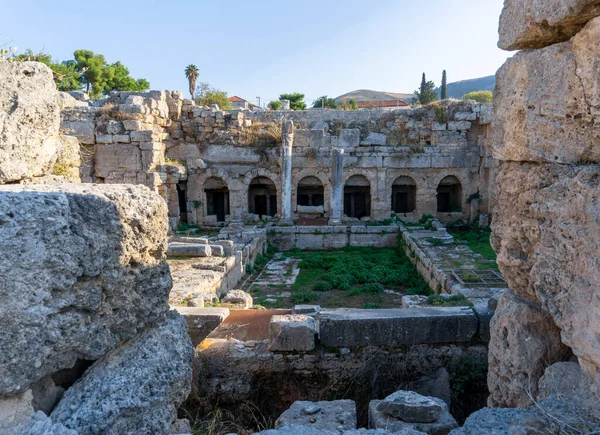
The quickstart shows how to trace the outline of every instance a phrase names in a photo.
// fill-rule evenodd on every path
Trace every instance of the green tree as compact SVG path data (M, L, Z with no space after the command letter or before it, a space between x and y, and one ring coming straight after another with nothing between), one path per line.
M447 75L446 70L443 70L441 88L441 100L445 100L448 98L447 95Z
M312 107L315 108L319 108L336 109L340 108L340 106L333 98L329 98L325 95L315 100Z
M474 91L464 95L461 100L473 100L480 103L491 103L493 99L493 93L490 91Z
M113 69L112 78L108 84L109 90L126 91L134 91L139 92L147 90L150 86L148 81L145 79L135 79L129 75L129 70L119 61L109 66Z
M89 50L75 50L74 55L77 70L81 72L84 80L85 87L85 91L95 98L99 97L105 90L107 88L107 84L114 74L114 70L106 70L105 66L106 62L104 56L93 52Z
M425 105L437 100L437 94L434 89L435 89L435 85L433 81L427 81L425 73L423 73L422 78L421 84L419 90L414 92L415 96L413 101L418 104Z
M277 100L272 100L274 101L269 102L268 106L270 110L277 110L281 109L282 105L281 101Z
M52 69L55 82L58 90L63 91L71 91L81 89L82 85L81 80L81 75L79 71L77 71L76 62L72 60L60 62L54 62L50 55L42 52L38 53L34 53L31 49L27 49L21 54L13 56L13 59L17 61L35 61L43 63Z
M306 104L304 101L305 95L298 93L292 93L288 94L280 94L280 100L290 100L290 108L294 110L306 110Z
M189 64L185 69L185 75L188 81L189 85L189 89L191 96L192 99L194 99L194 93L196 89L196 82L198 78L199 74L199 71L196 65L192 64Z
M197 105L202 106L210 106L213 104L217 104L221 110L228 110L232 109L231 103L226 92L213 88L207 83L200 83L197 89L196 96L195 100Z

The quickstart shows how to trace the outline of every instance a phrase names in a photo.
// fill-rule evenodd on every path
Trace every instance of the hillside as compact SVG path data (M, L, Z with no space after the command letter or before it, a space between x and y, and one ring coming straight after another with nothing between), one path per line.
M339 102L344 99L348 100L353 99L358 102L371 101L379 101L400 100L404 101L409 102L414 95L410 93L397 93L378 91L364 89L360 89L339 96L334 99Z
M480 78L466 80L450 83L447 84L449 98L455 98L460 99L466 94L473 91L486 90L493 91L496 81L494 75ZM440 93L440 89L439 87L435 89L439 97Z

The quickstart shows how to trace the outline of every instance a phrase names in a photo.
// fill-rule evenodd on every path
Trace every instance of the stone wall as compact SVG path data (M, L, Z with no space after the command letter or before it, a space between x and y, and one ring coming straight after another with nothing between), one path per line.
M492 245L498 254L498 264L511 289L500 299L497 313L492 322L489 377L490 407L530 406L538 392L538 382L547 366L574 356L588 376L589 387L600 366L600 297L598 290L600 283L600 206L598 202L600 195L600 145L597 126L600 103L598 94L600 46L600 4L595 1L575 0L567 2L531 1L524 16L522 1L506 0L499 33L501 46L510 49L537 48L517 53L498 71L494 101L493 156L500 161L495 183ZM580 392L573 390L568 393L576 397Z
M488 212L488 183L493 167L485 142L491 117L491 105L466 102L447 102L418 109L391 111L363 111L321 110L268 112L222 111L197 107L192 100L184 100L179 93L154 91L145 94L121 92L91 106L72 106L63 108L62 130L77 137L88 155L82 171L82 179L87 182L132 182L150 186L168 201L172 227L181 219L193 224L218 226L232 221L245 222L284 216L282 205L290 189L292 218L317 217L332 218L332 201L338 201L343 209L343 199L333 197L333 150L343 150L340 182L344 186L358 184L366 189L369 198L364 212L355 214L359 218L381 220L391 217L396 186L414 185L408 207L397 208L404 219L410 219L433 213L443 220L469 219ZM291 169L292 176L291 187L283 189L282 131L281 124L285 118L295 122ZM450 180L459 186L454 203L438 213L437 188ZM298 194L299 184L308 180L321 191L319 200L306 205ZM258 211L251 183L269 189L266 210Z

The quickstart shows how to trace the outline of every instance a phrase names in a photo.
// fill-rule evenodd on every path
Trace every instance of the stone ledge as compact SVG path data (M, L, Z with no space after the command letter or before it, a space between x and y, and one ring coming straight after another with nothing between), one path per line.
M210 308L188 307L171 307L184 317L188 325L190 338L194 347L198 345L229 316L230 312L229 308Z
M478 320L471 308L464 307L439 308L404 309L379 309L375 310L355 309L337 309L323 310L318 317L318 326L320 342L323 346L332 347L344 347L398 345L431 344L467 342L472 341L478 330Z

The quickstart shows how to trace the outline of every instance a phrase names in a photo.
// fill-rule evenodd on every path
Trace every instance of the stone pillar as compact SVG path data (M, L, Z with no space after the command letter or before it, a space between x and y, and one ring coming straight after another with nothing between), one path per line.
M344 157L344 149L338 148L332 148L332 169L331 182L332 188L330 202L330 214L329 225L341 225L342 221L341 220L343 208L343 179Z
M294 129L293 122L290 120L284 120L282 124L282 144L281 181L281 208L282 214L280 224L292 224L292 157L293 151Z

